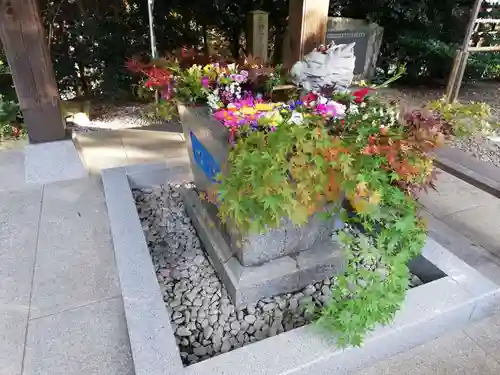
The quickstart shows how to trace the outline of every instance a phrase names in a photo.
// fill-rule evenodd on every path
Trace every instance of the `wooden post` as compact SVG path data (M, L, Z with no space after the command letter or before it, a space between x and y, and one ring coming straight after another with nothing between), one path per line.
M65 123L61 115L59 93L55 79L51 60L48 52L44 30L40 18L37 0L0 0L0 36L12 74L15 87L29 138L31 143L37 143L61 140L66 138Z
M289 7L288 35L285 41L284 51L285 67L290 68L306 54L310 52L316 47L325 43L328 19L329 4L330 0L290 0Z
M460 52L456 56L450 77L447 86L446 98L449 103L454 102L458 97L460 89L467 63L469 55L471 49L470 44L471 38L474 32L474 27L481 7L484 0L475 0L474 5L471 11L471 16L466 31Z

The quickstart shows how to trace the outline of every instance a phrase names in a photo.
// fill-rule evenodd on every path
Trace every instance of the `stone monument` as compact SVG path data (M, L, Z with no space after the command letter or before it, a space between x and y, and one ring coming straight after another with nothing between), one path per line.
M330 207L324 207L322 212L314 214L305 225L296 226L287 218L282 218L279 228L271 228L263 233L240 233L232 222L219 219L217 205L203 198L204 192L212 190L217 182L216 176L225 170L230 149L229 130L211 115L208 107L194 107L179 103L178 108L185 137L188 141L188 151L195 184L195 188L186 188L183 192L185 207L212 262L233 301L237 305L252 303L263 298L291 292L339 273L343 270L344 260L340 247L332 238L333 230L343 224L337 216L323 217ZM319 90L326 86L333 86L339 89L347 89L352 82L355 57L352 45L332 45L323 52L313 51L293 66L292 73L296 83L306 90Z
M340 248L331 238L332 231L339 222L337 216L324 220L319 213L310 218L309 222L303 226L296 226L289 219L283 218L280 227L263 233L242 234L230 223L225 222L219 218L217 206L199 197L216 183L215 175L224 170L230 146L228 131L223 125L212 117L207 107L190 107L179 103L178 108L185 136L188 141L188 151L196 189L184 189L183 196L186 210L192 220L200 238L219 277L226 287L231 298L237 306L255 302L262 298L292 292L336 274L343 270L344 261Z
M372 78L374 74L383 36L383 28L377 24L369 22L365 20L339 17L329 17L326 37L326 43L334 42L336 44L348 44L355 43L354 48L354 53L356 57L356 62L354 72L355 75L363 79L368 79Z
M262 63L266 63L268 56L268 34L269 30L268 21L269 13L259 10L249 12L247 19L247 47L248 53L252 55L255 58L259 58Z

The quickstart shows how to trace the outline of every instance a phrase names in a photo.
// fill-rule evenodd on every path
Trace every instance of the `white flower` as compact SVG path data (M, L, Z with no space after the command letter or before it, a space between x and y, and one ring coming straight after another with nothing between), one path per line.
M318 98L318 103L321 104L327 104L328 100L326 97L320 96Z
M359 110L357 106L352 104L351 104L348 111L349 114L355 115L359 113Z
M297 125L299 125L303 123L303 116L300 112L294 111L293 110L292 115L289 121L289 122L293 123Z
M364 102L363 101L360 105L361 109L362 108L366 107L367 104Z

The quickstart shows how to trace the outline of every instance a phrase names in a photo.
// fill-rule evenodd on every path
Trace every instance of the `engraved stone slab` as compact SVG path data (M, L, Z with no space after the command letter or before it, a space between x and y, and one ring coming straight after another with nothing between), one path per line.
M339 17L329 17L326 37L326 43L334 42L336 44L346 44L355 43L354 50L354 54L356 58L354 73L362 78L370 79L374 74L377 60L382 42L383 34L383 28L377 24L368 22L364 20Z

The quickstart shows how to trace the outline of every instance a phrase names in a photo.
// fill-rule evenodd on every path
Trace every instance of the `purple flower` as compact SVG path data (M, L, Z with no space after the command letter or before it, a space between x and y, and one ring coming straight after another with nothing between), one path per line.
M201 82L203 87L206 88L209 86L209 78L205 77L202 77Z

